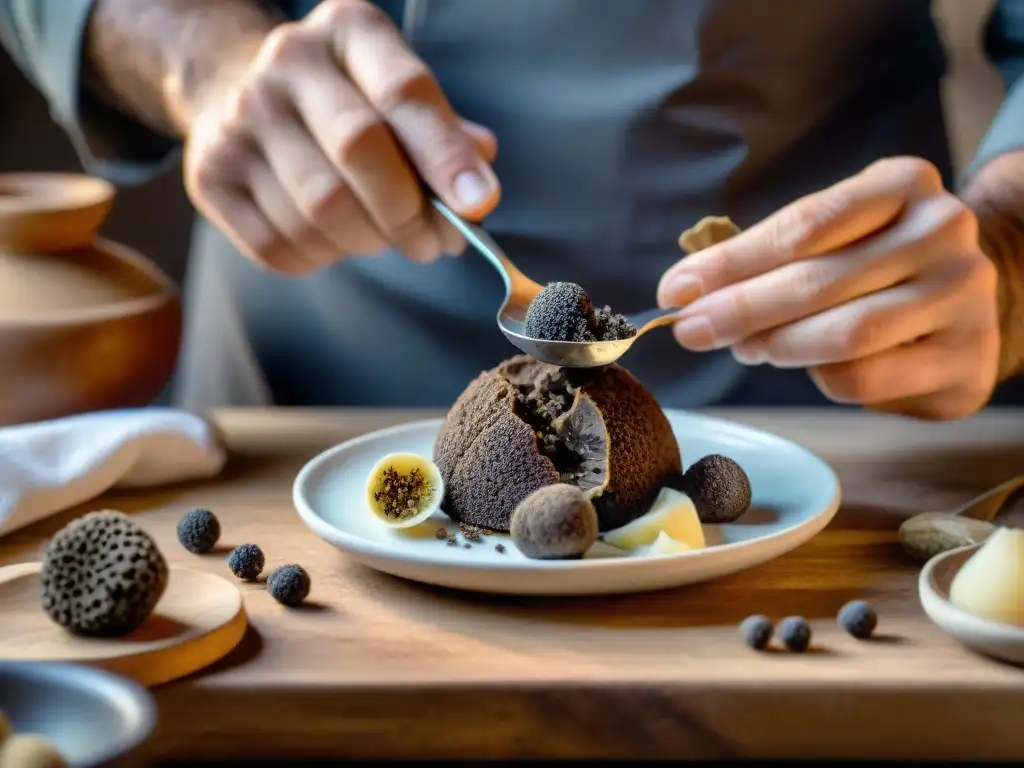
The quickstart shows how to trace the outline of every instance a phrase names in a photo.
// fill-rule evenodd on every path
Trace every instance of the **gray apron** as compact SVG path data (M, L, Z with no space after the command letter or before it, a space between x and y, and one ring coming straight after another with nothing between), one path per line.
M503 202L484 223L513 259L537 281L572 280L584 286L595 300L626 312L652 307L659 275L680 257L676 236L704 215L728 215L745 227L793 199L855 172L882 155L912 154L931 159L949 179L950 166L938 87L945 63L926 0L419 0L380 4L405 27L415 49L435 73L459 114L490 127L498 135ZM503 288L496 274L474 253L419 267L394 254L380 259L352 259L304 280L267 274L244 259L205 221L197 229L188 289L188 318L178 397L189 408L226 404L443 406L449 404L475 374L516 352L494 326ZM623 360L667 406L690 407L724 403L815 405L825 403L804 372L742 367L727 353L696 354L683 351L665 329L645 338ZM315 3L281 4L298 16Z

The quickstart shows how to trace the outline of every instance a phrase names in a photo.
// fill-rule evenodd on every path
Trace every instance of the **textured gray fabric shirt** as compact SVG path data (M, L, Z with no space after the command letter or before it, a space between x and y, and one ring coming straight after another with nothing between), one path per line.
M938 88L946 62L925 0L382 0L463 116L491 127L498 135L503 201L485 224L516 262L537 281L571 280L582 284L597 301L627 312L652 306L659 275L679 257L676 236L704 215L729 215L744 227L799 196L852 174L882 155L913 154L933 161L953 185ZM273 276L246 262L211 225L198 223L186 294L188 321L178 387L179 400L188 407L254 403L441 406L448 404L476 373L515 352L494 325L502 283L483 261L472 254L421 268L397 256L347 262L303 280ZM88 169L123 184L141 181L175 159L176 147L169 143L154 152L154 142L136 125L97 128L96 105L78 88L82 27L92 0L6 0L0 13L5 44L51 102L54 116L74 140ZM651 387L664 405L687 407L721 403L816 404L824 402L803 372L741 367L728 353L692 354L677 348L666 330L638 344L623 361ZM1024 0L1001 0L989 26L986 47L1009 86L1005 103L973 165L1024 145ZM282 7L297 18L317 3L281 1Z

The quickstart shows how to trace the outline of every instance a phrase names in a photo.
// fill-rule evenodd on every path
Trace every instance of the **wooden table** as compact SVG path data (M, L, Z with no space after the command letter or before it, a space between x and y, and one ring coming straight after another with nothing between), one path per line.
M191 557L175 543L174 526L184 509L206 505L221 517L225 543L257 542L267 550L270 567L288 560L305 564L313 577L312 607L292 613L275 604L260 586L245 587L253 631L233 655L206 673L157 689L162 723L154 746L165 759L265 756L484 757L805 757L1024 758L1024 671L971 655L929 623L916 600L916 568L905 560L895 541L895 527L909 513L950 506L1024 469L1024 411L990 412L961 423L925 424L853 412L728 411L715 414L771 430L805 444L836 467L844 488L844 507L830 528L799 550L770 564L704 585L640 596L578 600L530 600L468 596L403 582L359 567L308 531L292 509L290 484L303 462L333 443L372 429L428 415L421 412L230 410L216 414L236 457L217 481L144 493L118 493L0 540L0 565L34 558L44 540L77 513L106 506L137 514L173 562L224 571L223 559ZM753 653L739 643L736 622L754 613L807 615L824 650L803 655ZM834 615L842 603L857 597L872 600L881 615L880 640L861 644L836 629Z

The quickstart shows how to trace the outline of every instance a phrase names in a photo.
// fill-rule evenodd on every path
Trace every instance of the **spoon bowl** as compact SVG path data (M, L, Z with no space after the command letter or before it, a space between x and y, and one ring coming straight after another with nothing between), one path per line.
M936 625L966 647L977 653L1017 665L1024 666L1024 628L980 618L958 608L949 601L949 589L957 573L982 545L976 544L946 552L930 559L920 573L918 587L920 601L925 612Z
M625 317L637 330L631 338L617 340L586 342L556 341L532 338L522 331L530 302L539 294L544 287L526 276L517 268L488 234L480 227L465 220L437 198L431 197L431 203L497 271L503 280L506 291L505 298L497 313L497 324L508 340L521 351L540 361L561 367L580 368L602 367L614 363L622 357L641 336L655 328L673 323L678 310L652 309Z

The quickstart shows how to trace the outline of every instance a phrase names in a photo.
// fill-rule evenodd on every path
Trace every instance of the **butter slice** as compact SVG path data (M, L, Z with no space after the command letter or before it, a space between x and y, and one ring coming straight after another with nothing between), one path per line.
M700 549L706 546L703 530L695 507L691 499L683 492L670 488L663 488L649 511L641 517L622 527L603 534L604 541L613 546L627 550L653 545L662 533L676 542L683 544L689 549Z
M693 551L694 548L682 541L677 540L671 537L662 530L653 543L635 548L631 552L631 554L643 556L677 554L685 552Z
M1024 530L1001 527L996 529L968 561L963 564L951 582L949 596L950 602L957 607L980 618L1017 626L1024 626Z

